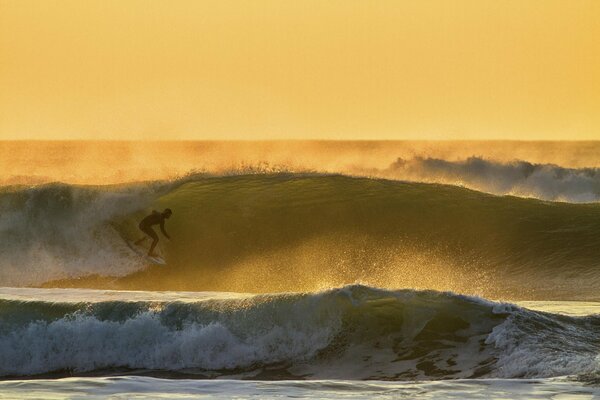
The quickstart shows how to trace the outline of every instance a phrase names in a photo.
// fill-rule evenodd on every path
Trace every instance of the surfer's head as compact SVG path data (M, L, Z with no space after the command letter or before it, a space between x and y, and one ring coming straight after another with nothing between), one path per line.
M166 208L163 212L164 213L162 213L165 218L169 218L172 214L172 210L170 208Z

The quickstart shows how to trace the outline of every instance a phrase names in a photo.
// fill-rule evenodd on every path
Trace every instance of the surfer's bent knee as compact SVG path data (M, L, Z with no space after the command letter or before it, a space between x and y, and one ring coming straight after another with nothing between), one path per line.
M158 241L158 236L154 230L149 226L148 226L141 224L139 226L140 230L155 241Z

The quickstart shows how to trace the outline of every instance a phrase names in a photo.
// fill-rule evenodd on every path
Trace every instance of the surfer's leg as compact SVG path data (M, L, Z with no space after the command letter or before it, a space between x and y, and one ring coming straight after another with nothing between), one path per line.
M148 231L149 227L144 225L145 224L141 223L138 226L138 227L145 235L141 238L133 243L136 245L139 245L144 242L147 238L149 235L151 238L151 234Z
M157 255L153 253L153 251L157 244L159 240L158 236L157 235L152 228L148 228L148 229L146 232L153 240L148 253L148 256L155 256Z
M151 239L158 238L156 234L150 226L146 226L140 223L139 228L145 235L134 243L135 245L139 245L145 241L148 237L153 238Z

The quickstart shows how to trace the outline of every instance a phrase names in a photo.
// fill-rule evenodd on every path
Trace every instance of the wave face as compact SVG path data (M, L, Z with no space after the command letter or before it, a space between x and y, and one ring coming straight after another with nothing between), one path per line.
M251 292L308 291L358 282L386 288L409 287L453 291L489 297L587 299L597 298L600 256L600 205L555 203L511 197L499 197L452 186L331 175L278 173L223 176L194 175L176 181L117 186L89 187L53 184L31 188L12 187L0 193L0 252L0 281L4 286L43 285L159 290L209 290ZM173 208L174 214L165 226L174 239L160 243L168 268L150 267L127 247L124 240L140 238L136 223L152 209Z
M574 317L532 311L508 304L490 302L475 298L431 291L389 291L362 286L350 286L318 293L243 296L223 299L217 295L199 301L177 302L149 301L106 301L70 303L36 301L0 300L0 376L25 376L50 373L65 374L105 373L111 370L168 371L174 374L195 374L207 377L242 377L260 379L304 378L309 379L434 379L487 377L530 378L595 373L598 369L597 355L600 348L596 333L600 325L598 316Z
M480 157L471 157L462 161L454 161L432 158L415 157L410 159L404 159L400 158L389 167L377 174L383 176L423 182L429 182L455 184L495 194L508 194L554 201L563 201L580 203L600 201L600 168L566 168L553 164L536 164L525 161L502 162L484 159Z

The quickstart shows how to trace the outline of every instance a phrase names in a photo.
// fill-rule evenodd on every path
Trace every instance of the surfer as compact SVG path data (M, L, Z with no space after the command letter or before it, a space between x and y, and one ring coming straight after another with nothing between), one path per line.
M148 254L149 257L157 257L157 255L153 253L153 251L157 244L159 240L158 236L154 230L152 229L152 225L160 224L160 228L163 234L166 238L170 239L170 237L165 230L164 224L166 219L167 219L172 215L172 211L170 208L166 208L162 213L158 211L154 210L151 214L145 217L139 224L139 229L143 232L148 236L153 239L153 241L150 247ZM139 240L135 242L135 245L139 245L148 238L145 236Z

